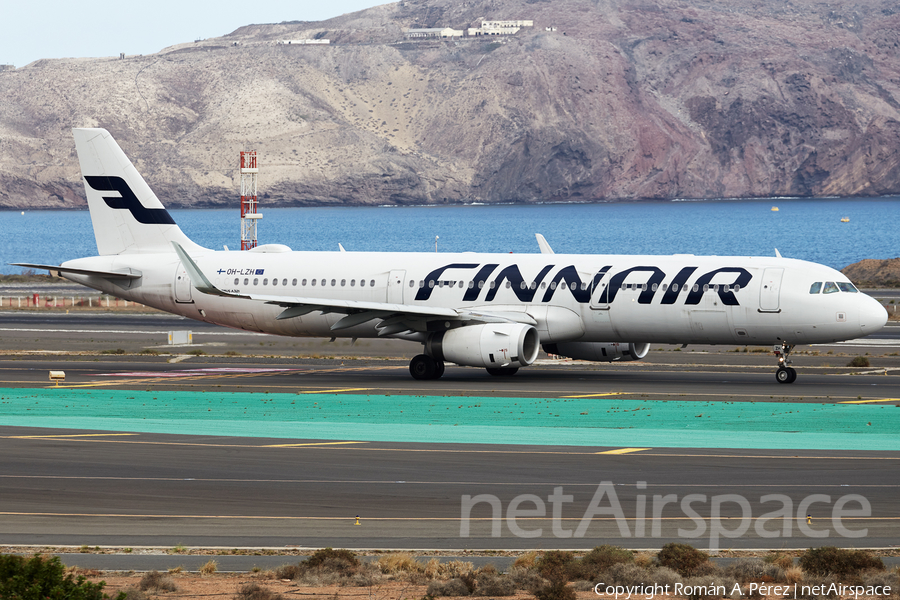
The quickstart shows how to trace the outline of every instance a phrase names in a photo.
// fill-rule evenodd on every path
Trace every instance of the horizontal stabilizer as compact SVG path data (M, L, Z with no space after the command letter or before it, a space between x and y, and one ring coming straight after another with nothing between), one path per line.
M43 270L56 271L63 273L70 273L84 275L92 275L110 279L137 279L142 277L142 273L138 270L127 268L120 271L105 271L59 266L46 265L26 263L10 263L10 265Z

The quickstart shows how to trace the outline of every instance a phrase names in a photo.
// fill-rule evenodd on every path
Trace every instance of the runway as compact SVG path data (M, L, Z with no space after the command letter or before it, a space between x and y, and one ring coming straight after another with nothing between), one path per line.
M445 377L433 383L412 380L405 369L416 347L398 342L342 345L231 332L164 317L2 315L0 319L0 419L0 544L320 547L448 549L589 548L602 543L654 549L669 541L685 541L700 547L894 546L900 538L900 507L896 504L899 453L888 445L898 430L892 413L900 402L900 344L891 329L877 339L815 349L796 358L799 380L789 387L775 382L772 354L713 347L654 347L646 362L600 365L548 361L508 378L491 378L483 370L448 367ZM732 420L747 437L709 447L691 447L717 428L692 425L708 419ZM193 431L234 398L256 401L245 417L215 414L227 435ZM433 436L406 440L391 431L405 431L430 409L456 415L431 421ZM820 428L821 436L793 447L750 448L781 436L795 440ZM195 344L181 349L166 346L167 331L191 328ZM182 422L180 433L141 430L138 420ZM342 415L341 410L368 397L379 399L379 408ZM603 436L578 421L602 409ZM658 422L656 444L630 445L653 429L637 421ZM870 353L871 368L846 368L849 357ZM63 389L50 391L49 369L65 370ZM292 436L281 433L299 421L314 424ZM519 425L498 411L520 409ZM329 438L302 435L305 430L321 436L331 418ZM211 403L202 412L188 397ZM120 430L105 425L113 418L123 419ZM387 431L380 439L364 439L372 431ZM318 402L333 412L312 413ZM763 409L779 416L766 420Z

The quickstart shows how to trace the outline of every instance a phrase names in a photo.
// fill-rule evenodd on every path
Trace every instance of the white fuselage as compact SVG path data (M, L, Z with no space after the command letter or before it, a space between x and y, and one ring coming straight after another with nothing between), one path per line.
M192 257L217 289L234 294L291 298L320 298L487 311L493 314L526 315L536 321L541 343L573 341L730 344L825 343L868 335L884 325L884 310L877 301L859 292L809 293L813 282L847 282L846 277L834 269L801 260L763 257L582 255L545 254L292 252L294 251L195 252ZM276 320L285 307L252 300L206 294L196 290L175 253L156 254L135 253L77 259L63 266L110 271L127 267L141 272L141 278L119 284L93 275L66 274L67 278L108 293L190 318L251 331L290 336L331 337L378 337L377 321L331 330L344 314L314 311L298 317Z

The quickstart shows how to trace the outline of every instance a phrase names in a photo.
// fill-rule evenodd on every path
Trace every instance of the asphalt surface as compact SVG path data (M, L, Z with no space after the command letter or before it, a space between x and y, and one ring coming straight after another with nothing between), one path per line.
M891 547L900 544L898 452L605 448L511 444L338 443L318 440L200 436L3 426L0 435L0 544L119 546L322 547L478 550L548 548L589 548L605 542L633 548L656 548L672 540L725 548L802 548L821 545ZM0 313L0 388L49 386L48 370L65 370L67 386L144 390L334 392L444 396L561 397L565 395L623 393L635 398L744 402L822 402L872 401L885 405L900 405L900 332L893 327L865 341L810 348L794 357L800 376L793 386L775 383L773 355L736 348L654 346L647 361L608 365L544 362L509 378L491 378L483 370L449 367L439 382L418 382L408 377L407 361L419 348L402 342L331 343L245 334L166 316L8 314ZM177 348L166 345L167 332L176 329L192 329L195 345ZM846 368L849 358L869 353L871 368ZM223 367L243 367L233 372L214 371ZM126 354L100 354L121 348ZM856 511L866 502L872 511Z

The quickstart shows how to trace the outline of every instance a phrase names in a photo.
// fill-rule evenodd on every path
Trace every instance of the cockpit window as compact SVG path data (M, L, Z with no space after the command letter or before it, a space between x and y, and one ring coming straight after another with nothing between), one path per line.
M822 282L816 282L811 285L809 292L811 294L819 294L821 290L822 286Z
M858 291L852 283L848 282L837 282L837 285L842 292L858 293Z
M833 282L825 282L823 294L827 294L836 293L840 291L837 285Z

